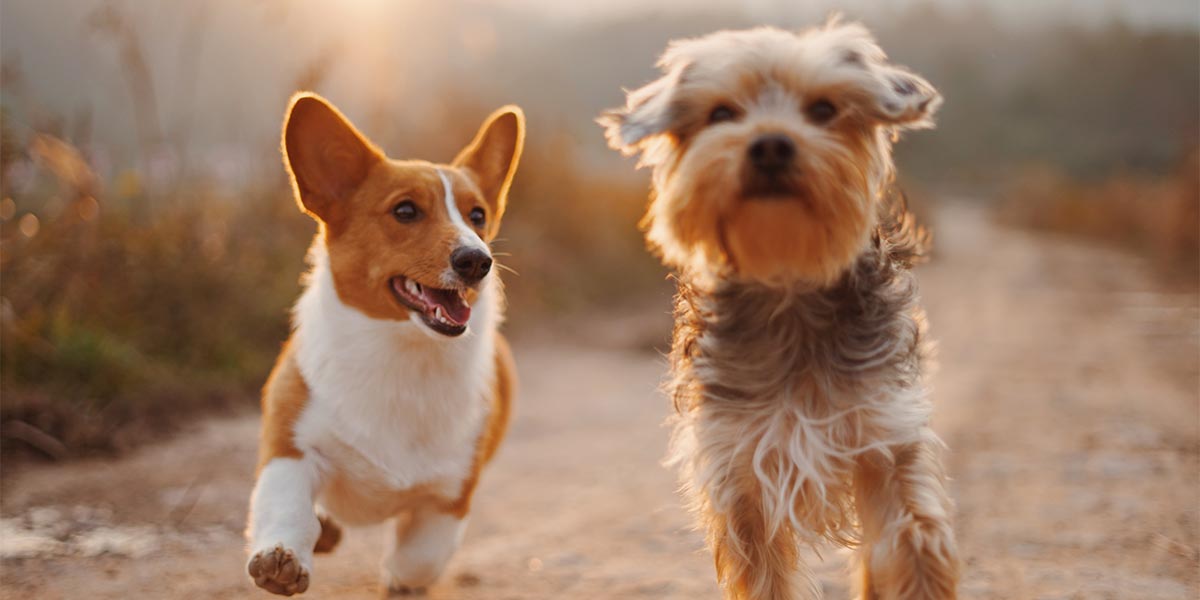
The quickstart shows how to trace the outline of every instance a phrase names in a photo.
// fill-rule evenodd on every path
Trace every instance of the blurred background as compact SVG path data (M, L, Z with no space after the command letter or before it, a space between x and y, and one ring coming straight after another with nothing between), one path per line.
M647 431L643 466L674 512L668 476L656 465L666 433L655 428L667 404L653 392L670 328L668 274L645 250L637 226L648 192L648 174L606 148L594 116L655 75L653 61L671 38L761 24L797 29L821 22L833 9L869 25L893 60L927 77L947 98L935 131L910 134L897 148L901 182L940 246L924 280L936 335L944 338L942 388L989 407L1010 406L992 437L971 436L975 405L948 408L951 447L959 436L1002 447L1014 428L1067 427L1110 406L1105 428L1137 437L1125 410L1169 396L1170 408L1153 413L1180 428L1168 434L1146 425L1167 466L1128 461L1150 452L1137 439L1112 462L1057 474L1054 480L1090 485L1089 470L1170 474L1162 489L1186 490L1165 526L1147 529L1131 551L1160 566L1148 587L1108 587L1106 594L1044 596L1033 582L1028 597L1196 597L1198 404L1200 237L1200 6L1193 0L963 0L822 1L610 0L606 2L317 0L3 0L0 9L0 435L9 561L80 555L64 547L98 511L119 522L122 508L98 509L37 540L38 508L48 523L81 505L62 475L36 479L52 462L110 466L133 450L196 432L198 416L228 418L239 428L191 442L196 452L237 436L251 455L258 392L284 338L314 224L294 206L277 148L286 99L296 90L315 90L330 99L393 157L449 161L492 109L506 102L523 105L530 125L527 145L497 248L509 268L510 322L533 408L565 395L546 379L625 359L636 374L638 413L612 413L613 424L637 420ZM237 472L221 518L192 517L196 479L163 483L181 489L163 510L236 533L249 472ZM999 397L1047 395L1031 413L981 392L992 378L1026 386ZM556 421L524 407L513 438L533 440ZM619 594L664 597L689 592L675 577L666 587ZM1024 597L975 579L974 597ZM6 570L10 580L44 592L45 577ZM1007 366L996 352L1011 352L1047 371L1030 379L1031 365ZM1001 487L1020 471L1000 464L990 484ZM95 556L139 556L113 541ZM1080 453L1109 434L1081 431ZM711 577L689 544L696 582ZM1112 540L1102 538L1068 550L1081 555ZM539 346L575 348L576 354L538 351ZM124 472L136 489L143 465ZM560 585L567 597L600 597ZM1106 404L1100 388L1124 394ZM1079 397L1063 405L1064 384ZM1120 372L1120 387L1102 383Z

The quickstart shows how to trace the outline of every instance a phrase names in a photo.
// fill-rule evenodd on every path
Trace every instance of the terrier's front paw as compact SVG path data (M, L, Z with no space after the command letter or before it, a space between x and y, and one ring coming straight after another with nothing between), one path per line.
M274 548L261 550L250 558L247 568L248 573L259 587L275 594L289 596L306 591L309 584L309 574L307 569L303 567L293 551L277 544Z

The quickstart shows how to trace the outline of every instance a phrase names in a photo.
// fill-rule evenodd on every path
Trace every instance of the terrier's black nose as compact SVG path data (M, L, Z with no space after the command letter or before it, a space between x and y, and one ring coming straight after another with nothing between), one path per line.
M460 247L452 252L450 259L451 265L455 272L468 284L473 284L479 281L489 273L493 262L491 256L485 251L478 248L468 247Z
M755 168L768 172L775 172L782 171L790 165L796 154L796 147L790 138L781 134L767 134L759 137L752 142L747 151L749 159Z

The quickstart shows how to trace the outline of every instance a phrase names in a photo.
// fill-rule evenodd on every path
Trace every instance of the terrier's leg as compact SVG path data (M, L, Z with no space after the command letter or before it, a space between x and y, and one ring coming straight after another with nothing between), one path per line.
M763 514L761 491L755 483L743 480L735 491L707 490L708 496L701 504L700 514L707 527L718 579L728 600L794 600L819 598L820 594L810 570L799 558L796 538L790 524L779 524L773 533ZM721 502L720 498L728 498L728 502Z
M466 529L467 517L445 512L431 506L415 510L407 521L401 518L389 523L385 535L385 551L382 568L383 583L390 594L404 594L422 591L436 580L441 574L461 542Z
M262 469L252 495L248 533L251 554L246 568L258 586L273 593L289 596L307 590L312 567L313 550L321 531L313 506L314 494L318 484L317 468L305 458L272 458Z
M877 454L860 459L855 479L857 507L863 528L863 545L859 553L862 570L861 595L862 600L946 600L956 598L959 563L950 517L951 503L945 489L943 472L937 453L938 443L930 431L925 440L896 449L894 462L890 464Z

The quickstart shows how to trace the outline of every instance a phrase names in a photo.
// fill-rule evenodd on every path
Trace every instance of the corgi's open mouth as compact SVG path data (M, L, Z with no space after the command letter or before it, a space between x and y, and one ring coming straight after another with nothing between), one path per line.
M454 337L465 332L472 309L465 300L462 289L443 289L424 286L404 276L396 276L389 280L393 293L404 306L420 315L423 322L433 330L444 335Z

